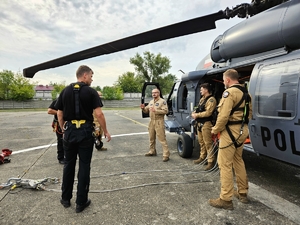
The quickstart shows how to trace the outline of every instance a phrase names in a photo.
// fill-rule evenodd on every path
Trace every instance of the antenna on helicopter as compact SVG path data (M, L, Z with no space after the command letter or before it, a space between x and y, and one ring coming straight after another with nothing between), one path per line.
M186 73L180 69L178 71L182 72L184 74Z

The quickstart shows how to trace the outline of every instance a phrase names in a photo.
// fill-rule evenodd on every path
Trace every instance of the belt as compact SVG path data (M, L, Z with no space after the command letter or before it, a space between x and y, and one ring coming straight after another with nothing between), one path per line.
M64 128L65 126L65 130L66 130L68 125L71 126L71 125L75 125L77 129L84 125L91 125L92 123L90 121L86 120L68 120L70 121L66 121Z
M71 120L70 122L73 124L75 124L77 129L81 127L81 125L86 123L86 120Z

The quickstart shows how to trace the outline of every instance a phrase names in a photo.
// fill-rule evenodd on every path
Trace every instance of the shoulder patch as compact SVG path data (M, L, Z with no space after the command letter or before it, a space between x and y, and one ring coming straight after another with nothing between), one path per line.
M214 102L214 101L211 97L210 102Z
M227 98L229 96L229 92L227 91L225 91L222 96L223 98Z
M167 104L165 100L163 103L165 106Z

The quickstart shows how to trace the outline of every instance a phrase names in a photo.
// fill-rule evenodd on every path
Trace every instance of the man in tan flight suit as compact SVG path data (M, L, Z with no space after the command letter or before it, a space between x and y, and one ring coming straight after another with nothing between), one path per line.
M202 97L199 102L198 109L190 115L197 121L197 131L198 141L200 145L200 154L199 159L192 161L196 164L203 162L207 158L208 165L205 169L206 171L213 168L213 162L215 161L215 157L212 150L212 137L211 133L212 127L212 114L216 106L216 100L211 94L211 87L209 83L204 83L200 85L200 92Z
M140 107L144 113L149 113L150 115L150 121L148 127L150 143L150 148L149 152L144 155L147 156L155 156L157 155L156 148L156 135L163 148L163 162L167 162L169 159L170 154L167 143L166 138L165 132L164 117L168 112L168 109L167 104L165 100L160 98L160 92L158 89L154 89L153 88L152 93L153 101L152 99L146 107L143 103Z
M103 131L103 130L100 125L95 115L95 111L93 114L94 119L93 123L95 124L95 131L94 131L97 135L99 137L99 141L102 141ZM107 149L107 148L102 146L100 149L96 149L99 151L106 151ZM99 91L97 91L98 94L101 99L102 99L102 93Z
M244 142L248 136L249 132L247 122L252 116L252 111L251 98L246 88L241 85L238 80L239 76L237 71L233 69L229 69L223 73L223 81L226 89L223 93L222 98L218 106L218 112L219 112L216 124L212 129L212 134L218 134L220 131L220 137L218 157L218 163L220 170L221 191L219 199L210 199L209 204L214 207L233 210L232 195L236 197L243 203L248 203L247 193L248 191L248 181L245 166L242 157ZM233 168L236 178L237 186L238 190L234 192ZM248 102L248 107L244 107L246 102ZM247 118L245 122L243 122L243 117ZM245 101L247 95L248 100ZM248 113L244 113L247 111L248 109Z

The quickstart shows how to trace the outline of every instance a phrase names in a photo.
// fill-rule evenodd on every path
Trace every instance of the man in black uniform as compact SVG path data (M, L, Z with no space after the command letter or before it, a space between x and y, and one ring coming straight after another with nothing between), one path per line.
M57 113L57 108L55 108L55 105L57 101L57 99L55 99L50 105L48 109L48 114L54 115L53 121L52 124L53 130L56 134L57 138L57 158L60 164L64 164L64 158L63 141L63 134L58 122Z
M58 112L57 114L59 123L64 133L63 140L65 155L65 159L66 163L63 170L62 197L60 201L64 207L70 207L70 200L72 196L77 156L79 157L79 165L77 191L76 204L76 213L80 212L90 205L91 201L88 197L90 178L90 167L94 143L94 139L92 135L93 129L93 110L97 119L103 129L104 136L106 137L108 142L111 140L111 136L107 130L105 118L101 108L102 107L102 103L97 91L89 87L91 84L93 75L93 71L87 66L84 65L79 67L76 73L77 82L69 85L62 91L56 105Z

